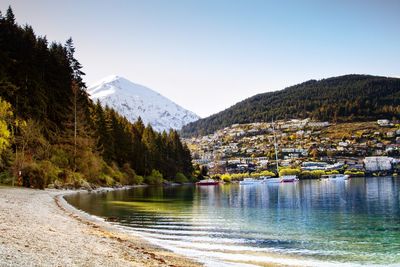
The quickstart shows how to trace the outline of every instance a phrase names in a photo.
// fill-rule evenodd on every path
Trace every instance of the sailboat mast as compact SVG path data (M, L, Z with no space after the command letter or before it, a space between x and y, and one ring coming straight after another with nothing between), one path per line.
M276 163L276 170L279 177L279 170L278 157L278 153L277 149L278 149L276 138L275 128L274 126L274 122L272 118L272 125L274 140L275 155Z

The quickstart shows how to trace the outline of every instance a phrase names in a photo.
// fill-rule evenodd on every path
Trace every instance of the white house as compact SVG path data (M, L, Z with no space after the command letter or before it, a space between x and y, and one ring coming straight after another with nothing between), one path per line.
M381 120L377 120L377 124L381 126L388 126L390 122L389 120L385 119L379 119Z
M393 158L384 156L379 156L375 157L367 157L364 159L365 169L368 171L387 171L392 169L392 166Z

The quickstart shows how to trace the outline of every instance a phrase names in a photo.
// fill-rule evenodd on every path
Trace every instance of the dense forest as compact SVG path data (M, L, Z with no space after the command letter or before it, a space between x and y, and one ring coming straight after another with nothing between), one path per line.
M390 119L400 119L400 79L365 75L345 75L316 81L312 80L278 91L259 94L242 101L223 111L206 118L198 120L183 127L182 132L183 136L202 135L211 133L218 129L226 127L236 123L246 123L268 121L275 119L311 118L317 120L336 122L363 121L385 118Z
M0 14L0 183L17 183L42 188L49 185L56 186L70 185L75 187L97 185L135 184L145 182L151 184L161 183L165 179L183 182L192 178L193 169L189 150L180 140L178 133L174 131L159 133L153 130L150 125L145 126L140 119L133 124L112 109L93 102L89 99L83 78L82 66L74 56L75 48L71 38L64 44L54 42L49 43L46 37L36 36L31 26L21 26L16 23L12 9L8 8L5 15Z

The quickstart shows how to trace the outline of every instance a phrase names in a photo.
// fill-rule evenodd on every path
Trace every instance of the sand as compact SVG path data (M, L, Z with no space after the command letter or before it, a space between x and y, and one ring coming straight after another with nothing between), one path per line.
M37 190L20 188L0 187L0 266L144 266L183 266L187 267L196 266L201 266L201 264L151 244L140 237L125 233L108 223L93 219L69 205L61 196L73 192L62 190Z

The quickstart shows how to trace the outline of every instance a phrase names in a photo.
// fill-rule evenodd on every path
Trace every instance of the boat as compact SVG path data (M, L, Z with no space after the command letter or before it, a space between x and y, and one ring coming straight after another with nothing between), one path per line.
M272 178L271 182L269 183L277 183L279 178L279 182L282 183L288 183L297 182L298 180L297 176L295 175L284 175L280 177L279 176L279 172L278 153L278 145L277 145L274 123L272 119L272 125L274 140L275 155L276 165L276 170L278 174L278 178Z
M220 182L218 181L216 181L212 179L204 179L206 180L201 180L198 182L196 182L196 185L202 186L205 185L203 186L208 185L219 185Z
M262 179L262 183L270 184L277 183L281 183L281 178L277 177L279 178L273 178L269 177L271 178L267 178L263 180Z
M339 174L332 174L328 175L323 175L328 177L327 178L327 179L332 180L347 180L351 177L349 175ZM324 178L326 178L325 176Z
M238 183L241 185L249 185L258 184L262 183L263 180L260 180L252 178L244 178L243 180Z
M296 175L283 175L285 176L281 176L280 179L282 183L288 183L295 182L299 180Z

